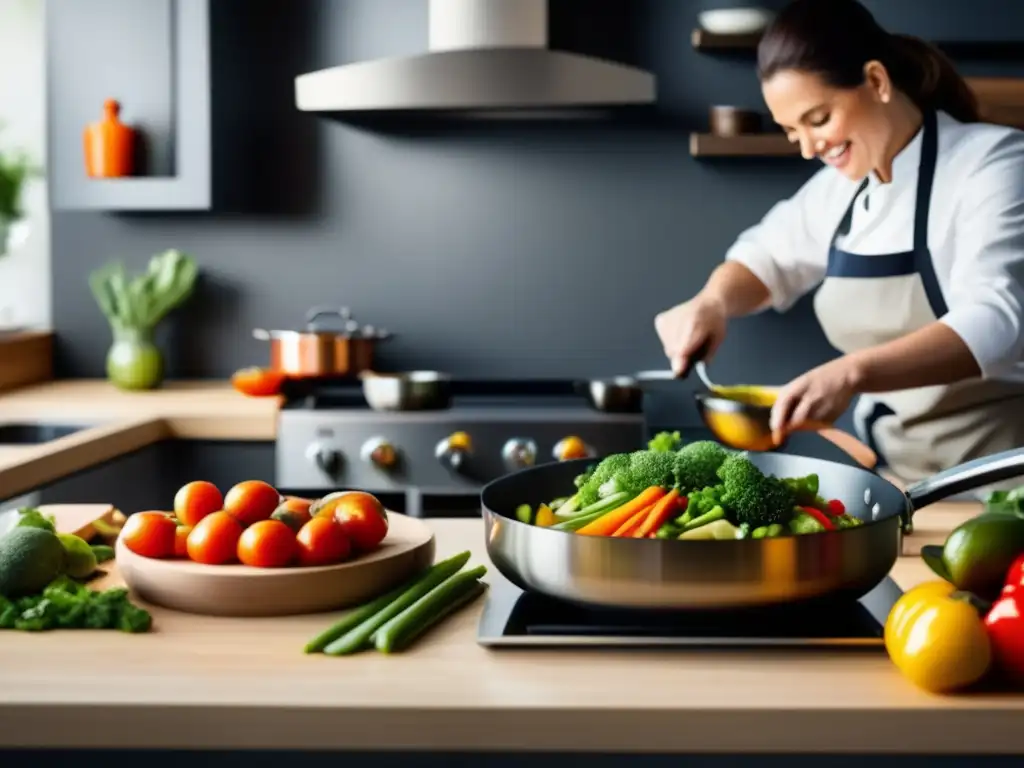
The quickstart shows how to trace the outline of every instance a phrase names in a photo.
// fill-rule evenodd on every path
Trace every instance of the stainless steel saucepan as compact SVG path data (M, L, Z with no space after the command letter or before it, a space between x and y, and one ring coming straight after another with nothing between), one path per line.
M517 505L545 503L572 491L574 479L592 461L578 460L539 466L505 476L483 487L481 497L488 554L499 571L520 588L564 600L605 607L659 609L727 609L794 603L830 597L859 598L876 586L890 571L899 555L901 531L909 531L911 518L918 509L957 494L1024 474L1024 449L1015 449L959 465L902 490L869 470L828 461L776 453L750 454L751 460L766 473L785 478L818 474L822 496L841 500L849 513L864 521L865 525L828 532L760 539L720 540L673 540L618 538L584 535L521 523L514 517Z

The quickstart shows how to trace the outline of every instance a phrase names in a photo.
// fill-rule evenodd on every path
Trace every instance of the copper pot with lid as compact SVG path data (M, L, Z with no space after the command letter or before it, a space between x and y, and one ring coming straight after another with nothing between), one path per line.
M291 378L322 378L355 376L373 368L377 343L390 339L392 335L383 329L357 323L348 307L315 306L308 311L306 317L306 331L253 329L254 338L270 342L270 369L279 371ZM336 328L329 327L325 321L334 326L341 326Z

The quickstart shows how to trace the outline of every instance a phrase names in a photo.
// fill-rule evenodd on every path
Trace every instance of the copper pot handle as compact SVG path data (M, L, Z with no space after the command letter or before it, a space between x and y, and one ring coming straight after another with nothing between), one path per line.
M271 334L267 329L257 328L252 330L252 334L254 338L263 341L269 341L271 338Z

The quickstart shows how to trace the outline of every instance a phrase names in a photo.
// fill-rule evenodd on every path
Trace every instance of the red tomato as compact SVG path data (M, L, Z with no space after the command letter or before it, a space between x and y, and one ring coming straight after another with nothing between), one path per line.
M365 552L376 548L387 534L388 528L387 514L383 505L376 497L369 493L355 491L343 494L334 503L334 518L340 525L357 550Z
M175 557L188 557L187 546L187 539L193 528L193 525L177 525L175 533L174 550Z
M237 520L223 511L219 511L205 517L192 529L187 538L187 554L193 561L206 564L217 565L229 563L236 559L238 541L243 533L243 527Z
M196 481L187 484L180 488L175 496L174 503L174 511L177 518L183 525L194 525L207 515L222 509L224 501L219 489L214 485L206 481Z
M989 638L996 666L1010 679L1018 683L1024 683L1024 604L1022 604L1022 591L1009 594L1005 594L993 604L984 621Z
M288 525L278 520L270 520L258 521L244 530L238 542L237 553L239 560L245 565L264 568L274 568L287 566L295 559L298 549L296 535Z
M282 372L255 367L242 369L236 372L231 379L233 387L238 391L248 396L255 397L273 396L279 394L283 383L286 377Z
M839 499L832 499L827 502L828 512L834 516L841 516L845 514L845 506Z
M261 520L269 519L277 508L281 500L280 493L272 486L265 482L256 480L252 480L239 483L231 488L225 496L223 510L236 519L245 527Z
M302 526L297 537L299 563L304 566L315 566L330 565L342 562L350 556L352 548L351 542L337 522L323 517L314 517Z
M122 529L120 536L129 550L144 557L161 558L172 556L174 552L176 523L166 512L148 511L134 514L129 516Z

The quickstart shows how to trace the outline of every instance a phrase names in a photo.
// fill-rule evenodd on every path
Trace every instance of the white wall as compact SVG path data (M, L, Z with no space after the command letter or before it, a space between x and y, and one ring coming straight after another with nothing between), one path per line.
M44 0L0 0L0 124L0 149L25 148L37 164L45 165L46 110L45 104ZM24 204L30 223L30 235L22 247L0 258L0 327L10 324L50 328L51 314L49 219L45 180L31 182L25 193Z

